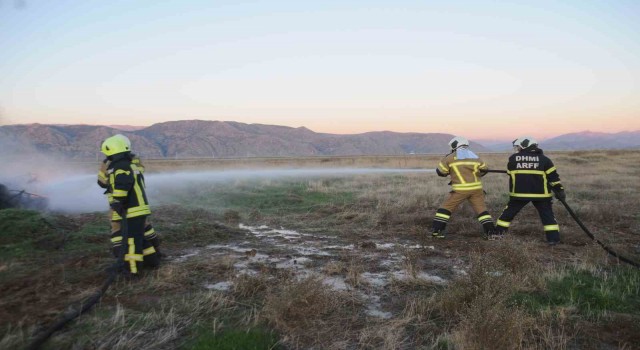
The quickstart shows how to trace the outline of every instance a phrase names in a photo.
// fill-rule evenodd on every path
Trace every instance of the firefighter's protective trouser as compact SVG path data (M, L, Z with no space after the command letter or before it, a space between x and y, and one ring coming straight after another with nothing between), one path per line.
M153 246L156 252L159 253L161 249L159 249L161 241L154 229L152 225L148 216L143 216L145 217L144 238L149 244ZM111 221L112 248L115 250L120 243L122 242L118 241L113 242L113 237L120 236L121 224L120 220L111 220ZM109 218L111 219L113 211L112 208L109 212Z
M485 234L490 233L493 229L493 220L486 208L484 192L481 188L477 190L467 191L451 191L449 196L442 205L436 212L433 222L432 229L433 232L443 232L453 212L465 201L469 201L476 215L477 219L483 227Z
M553 243L560 242L559 227L553 213L551 199L539 200L524 200L511 198L498 220L496 224L496 234L504 234L508 229L512 221L522 208L530 202L532 202L538 213L542 222L547 241Z
M155 267L159 265L159 257L155 248L151 240L146 239L145 234L149 225L146 224L146 216L142 216L127 219L127 238L123 237L121 226L121 222L117 222L116 228L119 230L112 232L111 240L112 242L112 251L115 257L119 257L123 248L124 250L124 257L126 268L132 273L137 273L141 266L151 267Z

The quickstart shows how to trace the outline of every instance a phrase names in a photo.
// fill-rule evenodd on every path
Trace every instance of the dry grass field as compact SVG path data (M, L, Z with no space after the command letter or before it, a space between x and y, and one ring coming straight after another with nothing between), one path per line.
M453 215L446 239L434 240L428 235L433 215L449 191L446 180L428 172L371 173L349 175L243 179L196 183L150 190L154 197L152 221L163 238L164 264L133 281L118 280L96 307L50 338L44 349L542 349L640 349L640 270L613 259L580 229L559 202L553 205L561 230L562 245L547 247L537 212L529 205L516 217L506 240L485 241L470 207L466 204ZM108 224L103 213L65 215L9 209L0 212L0 349L22 349L36 330L52 323L62 310L90 295L106 276L104 269L113 262L108 250ZM565 185L568 203L598 239L622 255L640 263L640 151L595 151L550 154ZM283 167L436 168L439 156L386 157L249 160L228 162L224 160L148 161L149 179L155 173L188 170ZM490 213L497 218L508 199L506 174L488 174L484 179ZM492 169L505 169L507 154L483 155Z

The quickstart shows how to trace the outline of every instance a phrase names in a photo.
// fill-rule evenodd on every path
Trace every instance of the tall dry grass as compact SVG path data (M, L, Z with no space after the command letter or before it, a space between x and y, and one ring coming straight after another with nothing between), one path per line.
M272 290L266 295L264 305L261 313L263 318L276 330L282 335L284 344L296 349L316 348L321 349L340 349L351 343L357 329L361 327L361 303L356 296L345 292L336 292L327 287L319 276L311 276L300 280L293 280L289 283L272 286Z

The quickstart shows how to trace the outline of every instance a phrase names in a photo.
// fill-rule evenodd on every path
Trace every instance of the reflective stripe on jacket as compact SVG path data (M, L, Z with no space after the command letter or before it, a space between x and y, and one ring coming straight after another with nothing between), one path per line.
M562 188L559 176L553 163L549 158L544 155L541 149L533 147L521 151L510 156L507 167L510 178L509 184L510 196L516 199L533 200L544 200L549 199L553 196L552 187Z
M481 158L465 159L457 159L455 151L442 159L438 166L438 171L442 174L451 176L451 183L453 191L469 191L482 189L482 183L480 179L484 174L481 171L489 169Z
M132 164L130 159L126 157L117 157L117 154L109 165L107 172L109 176L109 190L113 199L125 203L127 210L127 218L130 218L144 215L148 215L151 213L146 194L145 187L144 178L136 166ZM114 213L114 217L118 214Z

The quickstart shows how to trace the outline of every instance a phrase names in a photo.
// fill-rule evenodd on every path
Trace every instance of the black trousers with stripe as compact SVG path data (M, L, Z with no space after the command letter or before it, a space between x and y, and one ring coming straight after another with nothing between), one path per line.
M127 233L127 240L122 239L122 234L120 230L112 233L112 240L119 238L121 239L114 243L112 247L114 256L119 257L123 248L126 261L128 256L140 259L133 262L129 262L125 263L125 267L132 273L137 273L141 266L150 267L157 267L159 264L159 257L154 247L150 241L146 239L144 235L148 225L146 225L146 216L142 216L127 219L128 232Z
M548 242L558 242L560 238L558 225L553 212L551 199L545 200L523 200L511 198L506 207L498 219L496 227L496 233L500 234L506 232L512 221L519 212L523 208L530 202L533 204L537 211L544 227L546 238Z

